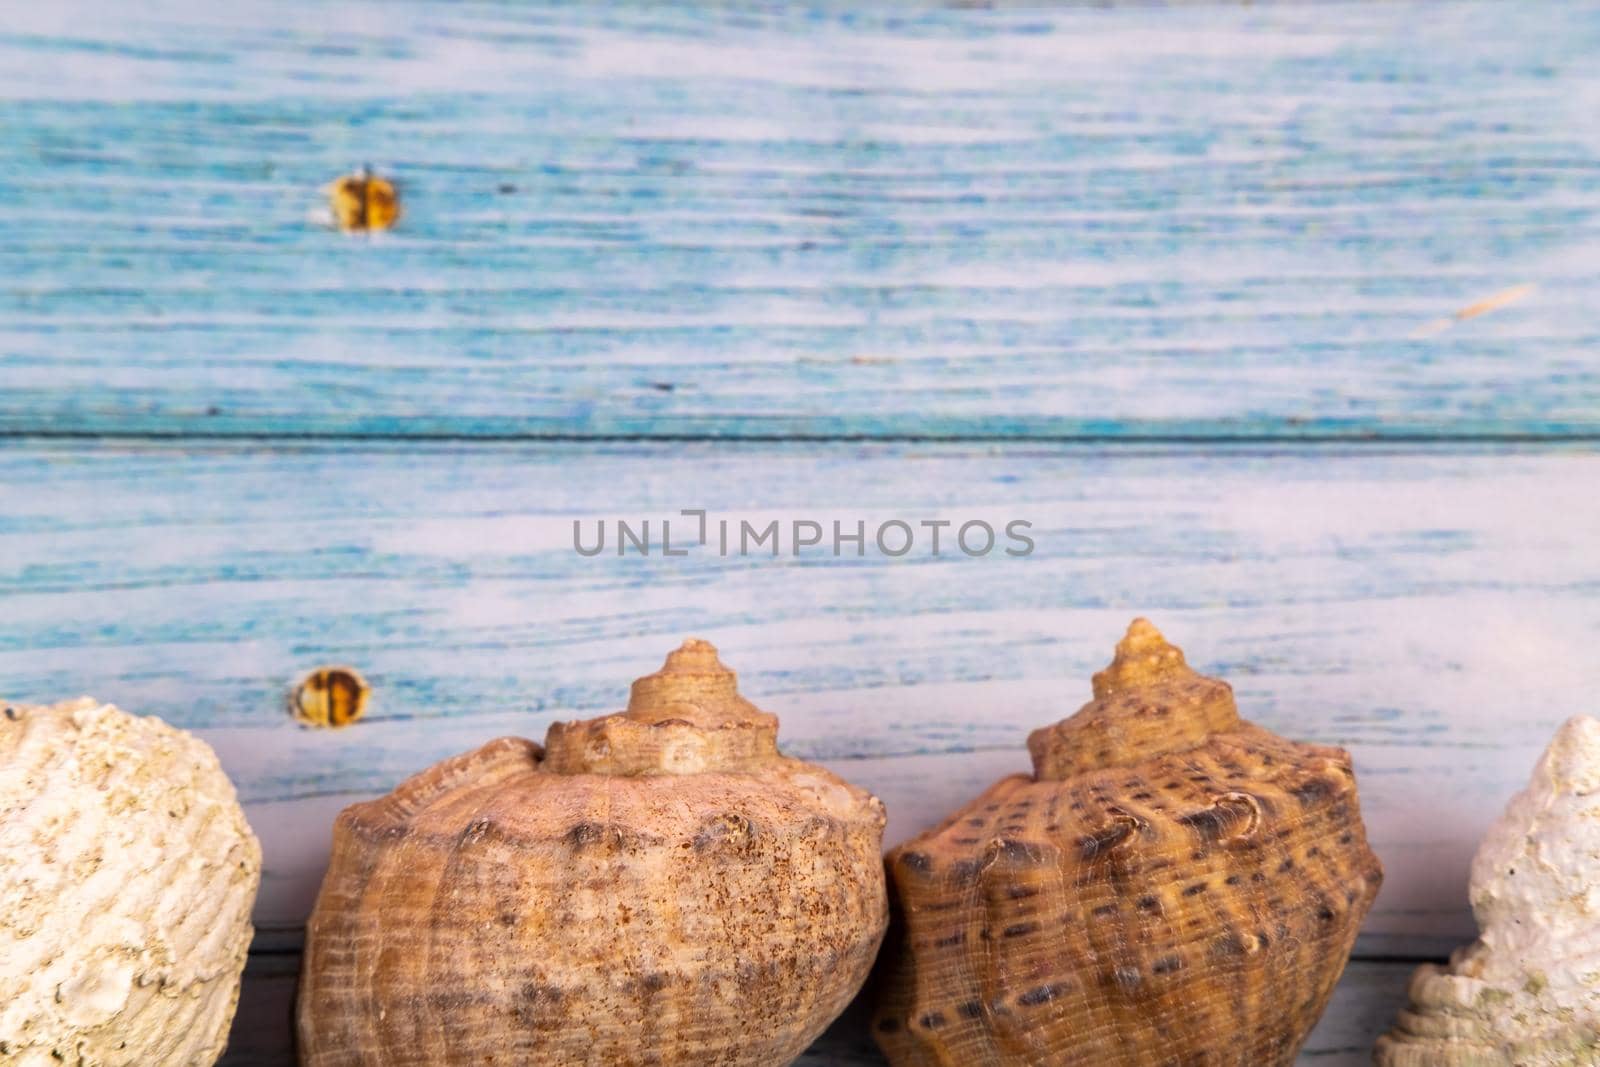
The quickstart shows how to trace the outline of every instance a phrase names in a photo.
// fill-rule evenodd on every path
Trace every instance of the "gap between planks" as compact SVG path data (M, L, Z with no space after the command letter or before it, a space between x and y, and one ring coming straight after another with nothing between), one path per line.
M45 429L24 425L8 427L0 415L0 444L15 445L62 443L132 446L164 443L269 447L308 444L345 445L514 445L518 444L619 445L637 444L764 445L901 444L1084 446L1088 447L1161 446L1196 449L1246 447L1455 447L1538 446L1567 447L1600 444L1600 430L1584 425L1539 428L1498 425L1465 430L1419 426L1379 427L1355 423L1346 428L1305 428L1304 424L1263 425L1255 429L1235 430L1228 427L1173 429L1135 425L1124 431L1077 431L1044 425L1000 432L978 429L854 431L824 432L803 429L790 432L735 426L727 430L598 431L590 434L569 429L564 420L557 420L558 429L492 430L267 430L243 426L235 430L177 427L168 430L115 428L95 429Z

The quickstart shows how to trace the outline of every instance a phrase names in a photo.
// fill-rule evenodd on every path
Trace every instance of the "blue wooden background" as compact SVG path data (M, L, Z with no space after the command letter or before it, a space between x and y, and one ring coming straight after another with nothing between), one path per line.
M754 698L783 717L785 746L875 789L892 810L891 839L911 834L1025 760L1025 732L1075 710L1128 617L1147 613L1204 668L1233 680L1246 715L1288 735L1350 747L1388 881L1330 1015L1307 1050L1319 1062L1357 1063L1396 1007L1409 966L1471 935L1464 880L1473 845L1562 718L1598 709L1600 612L1600 4L1404 3L1034 9L629 7L470 3L68 3L0 6L0 691L22 700L90 693L200 731L222 754L267 850L258 948L229 1064L283 1063L295 953L336 810L455 750L620 706L628 683L689 633L716 640ZM1029 519L1039 548L1030 558L580 558L569 547L573 520L658 518L692 506L735 519ZM296 727L282 703L298 673L328 661L358 665L377 687L369 718L339 734ZM321 226L319 186L366 162L400 182L407 214L393 233L349 238ZM873 1062L848 1019L811 1060Z

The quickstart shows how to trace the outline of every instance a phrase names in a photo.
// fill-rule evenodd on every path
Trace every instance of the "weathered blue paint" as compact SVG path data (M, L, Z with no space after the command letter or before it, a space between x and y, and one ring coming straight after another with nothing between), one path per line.
M583 5L195 4L193 0L123 9L79 1L13 7L0 38L0 433L274 435L1149 438L1592 437L1600 432L1595 226L1600 184L1593 56L1600 53L1600 6L1592 3L1315 5L865 13L825 5L798 11L589 11ZM367 160L403 183L408 213L397 232L373 239L339 237L310 221L321 183ZM1508 285L1538 284L1527 299L1424 338L1417 329Z
M754 696L783 715L787 748L829 762L888 799L899 837L1024 761L1025 730L1072 710L1127 615L1151 612L1202 666L1233 678L1247 714L1289 735L1350 745L1389 882L1359 952L1436 952L1465 934L1465 856L1559 718L1591 708L1600 615L1595 205L1600 202L1596 3L1398 4L1034 11L641 9L477 3L95 4L11 5L0 26L0 437L0 689L40 700L87 690L199 730L219 748L265 841L264 943L293 946L336 809L453 750L617 705L624 684L688 631L718 638ZM653 514L688 505L753 515L1037 514L1039 552L1029 560L580 560L561 545L571 519ZM1394 1011L1407 966L1356 963L1306 1054L1318 1063L1355 1064ZM337 735L293 727L280 703L297 672L333 658L361 664L379 686L370 721ZM351 240L313 222L318 185L367 160L401 180L408 214L395 234ZM257 956L228 1067L285 1062L291 956ZM873 1063L859 1026L843 1025L803 1063ZM1429 325L1491 294L1533 283L1525 299L1436 331Z
M85 691L201 731L220 751L267 846L267 880L257 919L273 930L298 927L320 874L329 822L344 802L381 792L433 760L506 733L539 736L551 721L621 707L628 683L691 633L716 639L754 697L782 715L787 749L832 764L888 801L894 838L926 825L1000 775L1026 768L1025 733L1075 710L1129 618L1149 613L1205 668L1230 678L1249 717L1291 736L1352 748L1372 833L1391 875L1364 937L1364 951L1435 949L1468 934L1463 881L1472 845L1561 719L1590 709L1600 674L1589 651L1600 634L1600 449L1153 448L909 445L310 445L259 450L231 443L0 447L0 676L10 697L47 700ZM1030 520L1037 549L1027 558L910 555L722 557L712 548L670 558L583 558L571 549L572 521L673 518L684 508L707 508L714 519L857 521ZM358 727L331 734L294 726L282 702L299 673L327 662L352 662L376 685L374 708Z

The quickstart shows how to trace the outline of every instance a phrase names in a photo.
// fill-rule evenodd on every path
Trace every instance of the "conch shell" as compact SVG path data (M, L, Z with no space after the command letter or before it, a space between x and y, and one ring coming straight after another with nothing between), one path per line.
M1375 1060L1383 1067L1581 1067L1600 1063L1600 797L1600 720L1581 716L1565 722L1539 761L1529 786L1515 797L1482 841L1471 868L1471 902L1480 931L1478 941L1454 952L1448 966L1424 965L1411 978L1409 1010L1401 1012L1396 1027L1377 1042Z
M661 672L635 681L627 712L550 728L545 747L510 737L434 766L383 799L350 807L336 821L332 861L308 928L298 1014L304 1067L442 1067L446 1065L780 1065L794 1060L847 1004L866 978L888 920L880 840L886 816L879 800L818 767L777 754L777 720L744 700L710 644L691 640L669 656Z
M1169 1064L1252 1067L1289 1064L1325 1006L1381 880L1380 865L1366 844L1349 757L1339 749L1295 744L1240 719L1228 684L1196 674L1150 622L1133 622L1109 667L1093 677L1094 700L1071 717L1028 738L1036 774L1006 777L939 827L891 851L889 863L896 903L899 947L885 952L883 993L873 1024L876 1039L895 1067L1049 1065L1056 1067L1147 1067Z
M210 1067L224 1050L252 934L250 916L261 872L261 849L212 750L200 740L150 717L136 717L88 698L49 706L4 705L0 728L0 1063L34 1067Z

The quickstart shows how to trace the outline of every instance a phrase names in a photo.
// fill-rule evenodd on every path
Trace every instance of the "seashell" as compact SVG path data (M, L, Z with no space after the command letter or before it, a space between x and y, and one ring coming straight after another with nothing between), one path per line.
M335 180L326 189L334 221L339 228L346 231L388 230L398 221L400 214L399 194L394 184L365 167L361 171Z
M1366 844L1349 757L1343 750L1294 743L1240 719L1228 684L1196 674L1150 622L1132 623L1110 666L1093 677L1094 699L1073 716L1029 736L1035 774L1005 778L941 825L892 851L889 857L899 945L884 952L882 994L872 1026L879 1045L894 1065L1146 1067L1168 1064L1251 1067L1289 1064L1325 1006L1381 880L1380 865Z
M691 640L669 656L661 672L636 680L626 712L549 728L546 746L505 738L421 772L381 800L348 807L336 822L332 861L309 925L298 1012L302 1063L308 1067L436 1067L449 1064L593 1065L778 1065L796 1058L853 997L870 969L888 919L880 840L886 816L879 800L818 767L777 754L777 719L745 701L711 644Z
M1480 844L1471 868L1470 899L1480 932L1477 941L1454 952L1447 967L1429 964L1417 968L1409 987L1410 1007L1400 1014L1395 1028L1378 1040L1374 1060L1383 1067L1570 1067L1600 1063L1600 900L1600 719L1581 717L1566 721L1540 759L1527 788L1514 797Z
M210 1067L225 1048L252 933L250 915L260 876L261 850L211 749L199 739L151 717L136 717L88 698L49 706L6 705L0 725L0 1058L6 1064L99 1067Z

